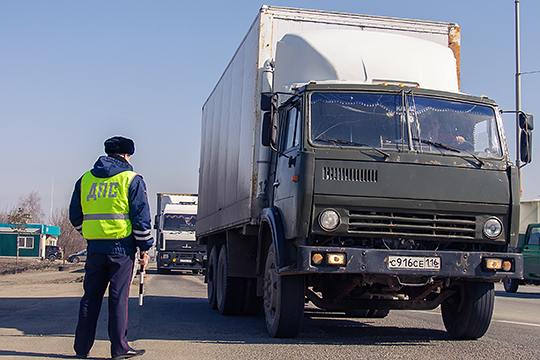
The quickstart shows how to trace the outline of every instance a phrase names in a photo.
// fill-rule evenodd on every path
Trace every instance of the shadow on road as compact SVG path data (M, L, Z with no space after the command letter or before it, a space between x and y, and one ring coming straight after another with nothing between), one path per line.
M443 331L423 328L391 326L392 322L387 319L354 319L335 317L327 317L319 312L307 312L304 318L303 330L296 339L273 339L267 333L264 317L260 316L253 317L223 316L208 307L206 299L197 298L146 296L144 306L138 307L138 299L132 297L129 302L130 321L128 335L129 341L148 339L171 340L183 340L212 343L277 344L309 344L313 343L337 345L342 344L412 344L440 340L449 341L447 333ZM73 336L77 318L79 298L60 298L0 298L0 323L2 328L16 329L27 335L40 335ZM96 340L108 340L107 331L107 299L104 298ZM11 355L6 353L0 351L0 355Z

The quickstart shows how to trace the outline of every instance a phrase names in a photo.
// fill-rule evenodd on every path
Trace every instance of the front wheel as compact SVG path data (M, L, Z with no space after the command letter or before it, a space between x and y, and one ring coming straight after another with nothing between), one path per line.
M304 282L304 277L301 275L278 275L275 262L275 252L274 245L271 245L266 259L264 283L264 305L265 319L268 332L272 337L279 338L293 338L297 336L301 329L304 312L305 295Z
M76 264L80 262L80 261L79 257L74 257L72 260L73 263Z
M441 305L441 311L445 327L447 331L451 336L459 339L468 340L478 339L486 333L490 324L494 306L494 287L493 283L479 282L463 282L460 287L457 293L445 300Z
M507 293L516 293L518 289L519 285L519 281L520 280L507 278L503 280L503 284L504 288Z

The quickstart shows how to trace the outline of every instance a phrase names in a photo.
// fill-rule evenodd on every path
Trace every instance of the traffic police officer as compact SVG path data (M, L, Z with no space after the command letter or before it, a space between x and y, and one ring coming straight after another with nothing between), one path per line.
M84 294L80 303L79 317L75 337L74 349L78 358L86 358L94 342L97 322L105 290L109 285L109 318L108 331L111 344L112 360L125 359L144 354L145 350L134 350L127 343L127 323L129 288L134 269L135 255L138 247L140 251L139 264L146 266L148 259L147 251L153 244L153 238L151 234L151 220L145 182L141 176L134 172L129 160L135 149L133 140L123 137L117 136L106 140L104 144L107 156L101 156L94 165L93 169L85 173L76 183L69 209L70 222L87 240L87 259L85 267Z

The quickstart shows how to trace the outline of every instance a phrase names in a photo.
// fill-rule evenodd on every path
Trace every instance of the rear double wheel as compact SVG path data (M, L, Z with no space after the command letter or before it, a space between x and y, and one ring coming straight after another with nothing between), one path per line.
M217 291L216 285L217 283L217 267L219 252L219 248L215 246L212 249L208 258L206 277L207 281L207 293L208 303L211 309L217 309L216 291Z
M301 329L304 312L305 294L304 277L301 275L282 275L278 274L276 266L274 245L270 246L266 261L264 279L264 305L265 319L268 332L272 337L279 338L292 338L297 336Z

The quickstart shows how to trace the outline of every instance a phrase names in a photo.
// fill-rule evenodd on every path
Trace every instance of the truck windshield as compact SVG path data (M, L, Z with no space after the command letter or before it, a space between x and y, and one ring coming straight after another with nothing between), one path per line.
M164 214L163 230L170 231L195 231L196 219L196 215L174 214Z
M401 93L392 94L360 93L346 93L312 93L311 98L311 140L315 145L372 147L380 149L412 150L422 152L444 152L451 150L458 152L462 150L465 156L469 152L476 156L501 158L502 154L495 111L491 107L452 100L438 99Z

